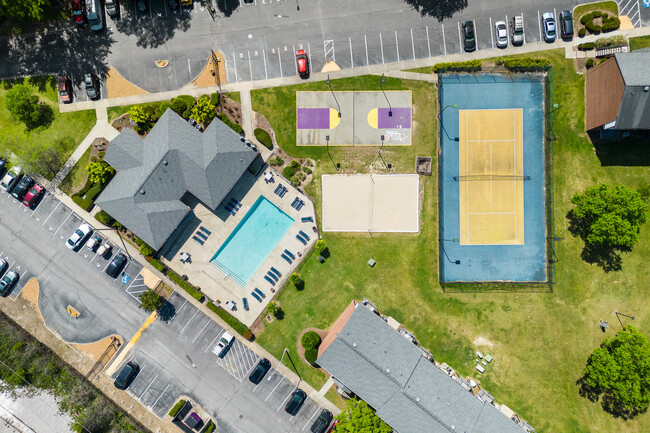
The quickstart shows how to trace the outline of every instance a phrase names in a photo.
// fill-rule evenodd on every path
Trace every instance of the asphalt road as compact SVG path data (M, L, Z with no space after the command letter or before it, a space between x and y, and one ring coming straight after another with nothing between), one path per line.
M159 417L164 416L181 395L190 395L214 416L222 432L298 432L308 429L316 413L322 409L309 399L296 416L292 417L284 412L284 405L295 386L281 374L270 373L257 388L248 379L249 374L260 358L237 339L222 360L210 351L225 330L175 292L161 313L161 318L149 326L123 361L135 360L142 369L127 391ZM115 279L104 272L112 257L121 252L120 246L111 244L111 252L102 257L88 248L87 241L76 251L69 250L64 243L83 220L49 193L45 194L34 209L28 209L3 191L0 195L0 254L21 277L9 296L17 298L31 277L38 278L40 289L39 306L49 329L67 342L89 343L113 334L119 334L126 344L147 319L148 314L139 308L138 295L145 289L140 272L143 266L131 259ZM73 318L65 311L69 305L81 313L78 318ZM100 230L90 236L100 236L102 244L108 242ZM0 305L12 300L0 297Z
M546 11L554 11L557 18L560 11L573 8L580 0L524 0L514 5L503 0L469 0L466 8L457 11L444 10L440 13L442 20L429 16L423 17L401 0L256 0L250 4L229 0L225 3L234 5L234 10L221 11L224 1L211 0L218 5L214 19L197 1L192 9L174 13L169 9L165 0L150 0L149 12L138 12L134 2L122 1L120 19L105 18L107 29L97 34L88 29L76 29L72 23L66 23L37 34L3 39L0 49L0 76L66 72L78 84L83 74L90 69L105 72L111 65L128 79L150 92L178 89L196 77L204 67L211 49L219 51L225 56L228 83L296 75L295 50L304 48L310 56L312 70L321 70L326 61L333 60L343 69L461 52L460 22L474 19L479 50L493 47L493 24L499 20L507 20L518 14L524 15L526 43L541 40L540 15ZM622 13L629 15L636 26L650 25L650 7L641 7L647 0L617 0ZM163 69L156 67L154 61L165 58L171 62ZM78 100L85 100L85 92L77 86L75 95Z

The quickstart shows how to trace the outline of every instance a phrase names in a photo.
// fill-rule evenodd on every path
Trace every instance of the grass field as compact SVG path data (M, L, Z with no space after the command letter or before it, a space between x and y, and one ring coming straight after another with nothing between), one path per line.
M92 147L91 145L76 163L68 174L59 185L59 189L60 189L67 194L70 195L73 190L80 189L84 185L88 175L86 168L90 161L89 160Z
M614 1L604 1L602 2L587 3L576 7L574 10L574 19L578 24L580 19L585 13L597 10L606 11L610 12L611 14L618 15L618 4Z
M11 81L0 81L0 153L7 156L12 152L18 153L20 147L36 134L40 134L40 140L49 143L60 141L64 144L64 150L61 160L62 165L90 131L96 122L95 110L89 110L66 113L60 113L58 109L58 97L55 87L54 77L36 77L33 82L26 78L24 83L32 86L39 97L40 102L44 102L52 107L54 115L52 123L46 128L41 130L27 131L24 124L13 120L6 107L5 98L6 92L17 82Z
M279 358L284 347L289 348L293 359L297 360L297 337L305 327L328 329L351 300L367 297L378 305L383 314L392 316L414 333L423 346L429 348L437 360L446 362L465 375L473 375L501 402L516 410L541 433L562 432L650 432L650 416L646 414L627 422L615 419L579 395L575 382L580 377L587 358L606 336L612 336L619 327L614 310L637 316L634 325L642 332L650 336L650 319L646 283L650 276L646 262L650 254L650 224L642 227L640 241L631 253L624 255L622 272L605 273L598 267L586 264L580 257L582 242L568 234L566 217L572 196L599 182L637 187L649 183L650 166L602 166L584 130L584 76L576 73L571 60L566 60L562 49L530 55L548 57L555 65L554 101L563 106L555 119L555 219L556 235L565 239L557 243L556 283L552 293L491 293L445 294L437 281L437 200L436 177L421 177L422 199L420 235L380 234L373 235L322 233L332 256L323 264L318 263L315 253L308 257L299 271L305 280L305 289L301 292L286 288L278 297L286 318L267 325L256 340ZM254 109L263 113L274 127L281 147L294 157L310 157L317 160L317 175L335 171L324 148L296 147L294 119L296 90L325 90L325 83L310 83L300 86L259 90L253 93ZM413 161L416 154L436 156L435 114L436 108L435 86L411 81L387 80L386 89L413 89L415 130L413 146L391 150L390 162L395 161L396 172L414 172ZM378 171L375 149L330 148L334 161L340 161L344 171ZM334 90L379 88L377 76L332 81ZM303 362L295 362L303 379L318 389L327 377ZM491 353L495 359L481 376L474 370L474 351L478 349ZM320 186L318 177L306 190L316 200L316 210L320 212ZM599 318L609 322L611 328L604 335L598 327ZM378 261L374 268L367 267L369 257Z
M630 48L632 51L650 47L650 36L642 36L640 37L634 37L629 39Z

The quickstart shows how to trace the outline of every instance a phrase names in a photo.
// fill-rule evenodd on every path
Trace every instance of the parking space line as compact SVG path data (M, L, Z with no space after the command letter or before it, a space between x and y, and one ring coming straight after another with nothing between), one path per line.
M364 33L364 40L366 56L366 66L369 66L368 46L367 45L367 37Z
M309 59L313 58L311 56L310 45L308 42L308 53Z
M295 74L298 75L297 62L298 61L294 62L295 70ZM295 45L292 45L293 49L293 50L294 56L296 52Z
M319 406L314 413L308 420L302 429L304 431L311 422L315 415L319 412L320 408Z
M510 44L510 40L509 29L508 15L505 16L506 30L506 37L507 41L506 44L508 45Z
M156 379L157 379L158 375L157 374L154 378L138 398L138 400L142 400L141 399L146 392L151 386Z
M234 347L231 348L231 352L233 348L234 349L235 355L232 360L232 364L234 364L234 369L235 369L237 373L243 372L244 368L242 366L243 362L241 349L238 344L233 344ZM241 382L241 378L237 377L239 378Z
M251 82L253 80L253 76L252 65L250 55L250 50L248 50L248 58L250 73L250 77Z
M480 50L479 49L478 40L478 34L476 25L475 20L472 20L472 21L474 28L475 47L476 51Z
M232 53L233 57L233 66L235 74L236 82L238 82L238 77L237 73L236 62L235 54L234 52Z
M253 369L255 368L256 364L256 362L253 362L248 370L245 375L245 377L248 377Z
M523 12L521 12L522 22L524 26L523 33L523 41L524 45L526 43L525 36L525 22Z
M541 19L539 10L537 11L538 17L538 21L537 19L539 30L539 38L541 42L542 40L542 34L541 23Z
M217 335L206 348L203 352L205 354L211 348L213 344L219 336L219 334L217 334Z
M195 342L208 325L212 322L211 321L209 318L206 322L206 323L202 329L197 333L195 337L192 341L192 344L196 343Z
M265 49L263 47L263 56L264 66L265 74L265 78L268 79L268 75L266 59Z
M57 205L48 216L44 221L42 225L44 225L49 219L53 213L54 213L61 203L60 200L57 204Z
M395 31L396 47L397 59L398 63L400 61L399 50L398 39L397 32L395 29L394 33Z
M247 348L246 353L247 354L250 361L254 364L256 363L256 362L259 358L253 351Z
M354 68L353 57L352 47L351 38L349 37L350 54L351 56L351 68Z
M428 47L428 56L431 57L430 39L429 36L428 26L426 26L427 45ZM444 39L444 35L443 33L443 37Z
M285 378L286 377L282 376L280 381L278 383L269 394L265 400L266 401L267 401L280 384ZM270 378L269 379L270 381Z
M382 60L382 64L386 63L385 62L384 59L383 44L382 37L381 33L379 33L380 41L381 52Z
M179 335L183 333L183 332L189 324L194 318L198 313L200 311L197 309L193 316L190 319L182 329L179 333Z
M460 46L459 46L461 54L464 51L463 46L463 44L461 34L460 22L458 22L458 28L459 42Z
M276 412L280 410L285 404L286 402L292 394L297 388L298 387L294 387L291 391L285 398L281 404L276 411ZM304 406L304 401L303 404Z
M278 45L278 56L280 69L281 77L283 77L283 75L281 61L280 49ZM234 58L234 53L233 56Z
M494 37L492 25L492 20L490 16L489 19L490 25L491 43L493 49L494 47Z
M152 410L157 403L160 399L165 393L171 384L168 384L160 395L156 400L150 407Z
M56 235L60 229L65 223L73 213L71 210L70 213L59 227L55 232L53 235Z
M415 56L414 39L413 34L413 30L412 28L410 29L412 42L413 59L414 61L416 57Z
M442 33L443 45L444 53L445 57L447 54L446 45L444 29L444 25L442 24L441 23Z

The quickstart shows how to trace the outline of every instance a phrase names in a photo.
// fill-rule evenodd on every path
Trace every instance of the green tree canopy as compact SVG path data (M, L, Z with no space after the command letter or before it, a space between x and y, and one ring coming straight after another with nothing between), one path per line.
M50 0L22 0L18 1L14 0L0 0L0 18L26 19L40 20L43 15L43 8L50 4Z
M18 84L13 87L6 93L5 102L6 106L12 117L21 122L25 123L28 129L34 129L41 126L47 126L53 121L53 110L48 104L39 103L39 99L30 86L22 84Z
M152 290L148 290L139 294L139 298L141 302L140 308L148 312L151 312L159 310L165 302L164 298L159 295Z
M64 162L64 151L71 146L72 139L68 137L61 139L52 141L44 137L38 131L28 135L26 141L18 143L11 147L15 148L18 155L19 162L24 171L28 173L39 174L51 180L61 167Z
M134 122L140 124L145 124L150 120L150 116L144 108L143 106L139 105L133 105L128 109L129 118Z
M370 407L362 400L353 399L348 400L346 410L335 417L339 420L336 432L355 433L391 433L392 429L378 417Z
M580 386L580 394L594 402L600 400L604 410L616 416L628 419L646 411L650 403L650 344L645 336L641 334L632 326L628 326L619 331L614 339L607 339L589 356L582 378L577 382Z
M113 173L113 169L106 162L102 161L95 161L88 164L86 168L89 174L89 178L91 182L95 183L104 184L109 180Z
M212 120L215 116L215 106L211 103L209 98L207 97L201 97L191 111L191 117L195 119L198 123L203 124Z

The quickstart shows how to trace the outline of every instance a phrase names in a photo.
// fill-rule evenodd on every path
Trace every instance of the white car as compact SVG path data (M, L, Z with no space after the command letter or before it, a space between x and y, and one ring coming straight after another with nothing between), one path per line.
M67 247L72 250L76 250L80 245L92 232L92 228L86 223L82 223L79 227L69 238L66 243Z
M218 357L223 358L227 353L230 347L234 340L234 336L226 331L222 335L219 339L218 343L213 347L212 352L218 356Z
M22 173L22 170L20 166L14 166L7 172L0 183L0 188L5 191L10 191L14 186Z
M497 21L495 24L496 43L497 47L502 48L507 47L508 43L508 39L507 26L504 21Z

